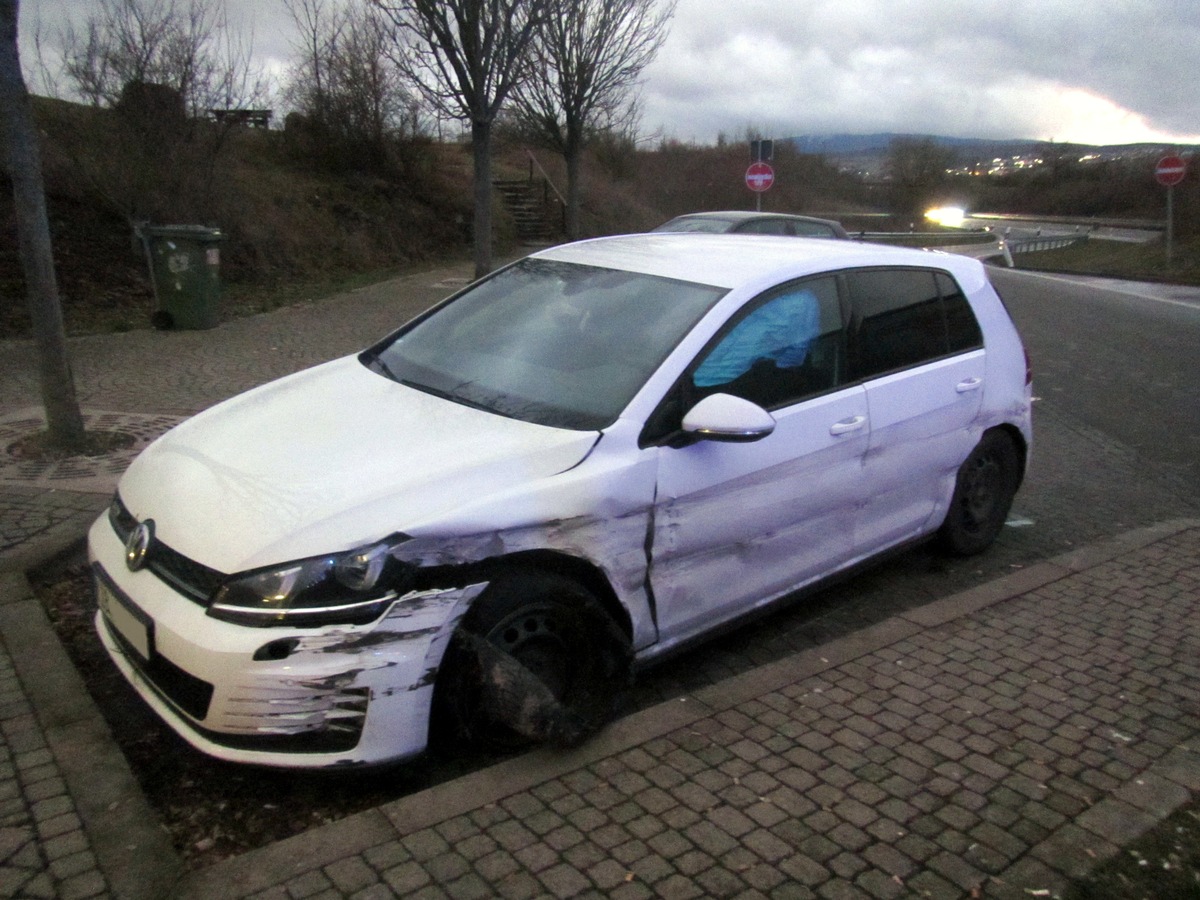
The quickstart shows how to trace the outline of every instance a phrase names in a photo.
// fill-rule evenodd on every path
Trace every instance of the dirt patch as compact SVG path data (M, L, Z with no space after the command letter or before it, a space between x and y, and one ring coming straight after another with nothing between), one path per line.
M1094 871L1089 877L1074 884L1063 894L1064 900L1113 900L1118 897L1133 900L1194 900L1200 896L1200 802L1194 802L1175 813Z

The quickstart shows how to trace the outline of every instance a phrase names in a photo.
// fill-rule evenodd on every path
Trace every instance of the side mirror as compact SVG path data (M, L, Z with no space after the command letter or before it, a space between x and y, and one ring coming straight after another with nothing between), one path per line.
M718 393L709 396L697 403L684 417L682 423L683 431L702 439L726 442L753 442L766 437L772 433L776 424L774 418L763 408L747 400L727 394Z

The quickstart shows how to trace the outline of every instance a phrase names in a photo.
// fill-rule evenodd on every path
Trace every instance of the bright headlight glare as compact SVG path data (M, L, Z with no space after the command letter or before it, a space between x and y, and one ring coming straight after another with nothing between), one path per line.
M262 626L280 625L361 624L375 619L395 597L406 589L411 577L411 568L392 557L395 542L387 541L343 553L289 563L277 568L248 573L228 580L218 591L208 611L209 616L239 623Z

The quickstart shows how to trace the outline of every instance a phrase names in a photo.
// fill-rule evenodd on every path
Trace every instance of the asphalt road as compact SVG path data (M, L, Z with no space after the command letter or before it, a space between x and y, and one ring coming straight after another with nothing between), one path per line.
M1037 391L1045 400L1134 451L1147 463L1147 475L1173 476L1195 491L1200 482L1200 289L1163 286L994 270L993 279L1018 323L1032 358Z

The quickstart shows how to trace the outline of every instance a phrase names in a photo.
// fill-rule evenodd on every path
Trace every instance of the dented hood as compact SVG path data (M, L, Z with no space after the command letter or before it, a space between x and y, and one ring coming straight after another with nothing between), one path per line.
M466 407L399 384L369 371L352 356L287 377L233 398L181 424L148 447L123 475L118 490L127 507L140 520L152 518L159 539L189 558L226 573L348 549L432 520L459 505L570 469L585 457L599 435L541 426Z

